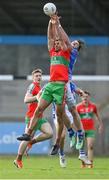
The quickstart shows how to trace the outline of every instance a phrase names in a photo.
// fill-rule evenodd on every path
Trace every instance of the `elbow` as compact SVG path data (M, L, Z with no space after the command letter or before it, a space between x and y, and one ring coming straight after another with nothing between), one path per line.
M24 103L27 104L28 103L27 99L24 99Z

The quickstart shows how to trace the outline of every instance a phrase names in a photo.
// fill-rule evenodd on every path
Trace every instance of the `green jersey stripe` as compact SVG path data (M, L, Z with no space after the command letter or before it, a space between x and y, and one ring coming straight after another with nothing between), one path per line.
M69 65L69 61L64 58L64 57L59 56L55 56L51 58L51 65L62 64L68 67Z
M91 120L94 116L94 113L92 112L88 112L86 113L81 113L79 114L82 120L83 119L87 119L91 118Z

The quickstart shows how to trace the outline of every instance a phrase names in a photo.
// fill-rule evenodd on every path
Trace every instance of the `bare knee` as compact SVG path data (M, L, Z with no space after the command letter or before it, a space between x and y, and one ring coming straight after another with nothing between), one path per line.
M45 123L43 126L44 130L41 132L44 132L47 138L49 139L53 137L53 131L50 125L48 123L48 127ZM45 126L45 127L44 128L44 126Z
M88 148L89 150L93 150L93 144L91 142L89 145L88 143Z
M49 139L53 137L53 131L51 129L50 131L46 133L46 134L48 138Z

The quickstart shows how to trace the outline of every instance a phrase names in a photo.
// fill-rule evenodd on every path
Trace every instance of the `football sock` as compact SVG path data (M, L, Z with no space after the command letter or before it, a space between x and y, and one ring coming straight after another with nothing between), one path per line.
M59 150L59 155L64 156L64 150L62 149Z
M79 155L81 156L85 156L86 154L84 150L82 149L79 150Z
M77 132L77 136L83 136L83 131L82 130L78 130Z
M75 133L72 128L70 128L68 129L69 137L72 137Z

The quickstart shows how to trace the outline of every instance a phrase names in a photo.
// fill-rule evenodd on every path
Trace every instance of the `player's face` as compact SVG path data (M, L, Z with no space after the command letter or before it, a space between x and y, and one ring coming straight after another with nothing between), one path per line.
M35 73L34 73L33 77L33 81L39 83L41 82L42 78L42 74L39 72Z
M73 48L78 48L79 47L79 43L76 39L75 41L72 41L71 44Z
M90 98L91 97L87 94L83 96L82 95L82 99L81 97L83 103L85 104L89 102Z
M59 51L61 48L61 41L60 40L56 40L54 43L54 45L55 51Z

